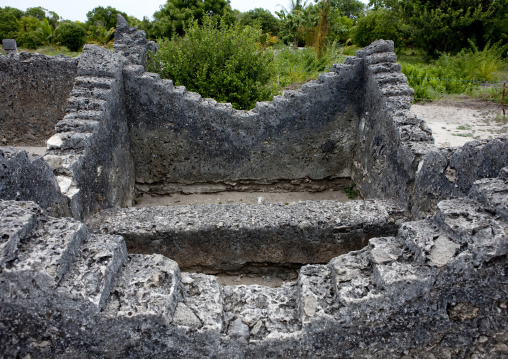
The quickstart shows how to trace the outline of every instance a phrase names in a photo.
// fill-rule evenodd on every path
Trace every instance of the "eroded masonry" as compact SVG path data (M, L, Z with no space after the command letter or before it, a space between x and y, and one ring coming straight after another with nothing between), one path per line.
M128 358L151 357L214 358L453 358L505 358L508 354L508 137L470 142L459 148L437 148L426 122L410 112L413 92L396 61L392 42L379 40L302 87L245 112L200 96L144 70L148 51L156 51L156 45L119 16L113 52L88 44L77 59L23 53L0 56L0 142L8 146L48 143L45 156L35 156L15 147L0 147L0 351L5 358ZM332 201L309 201L292 204L229 204L133 208L134 195L236 191L316 191L347 188L354 181L363 199L343 203ZM258 285L221 286L213 273L262 273L284 270L290 280L275 288Z

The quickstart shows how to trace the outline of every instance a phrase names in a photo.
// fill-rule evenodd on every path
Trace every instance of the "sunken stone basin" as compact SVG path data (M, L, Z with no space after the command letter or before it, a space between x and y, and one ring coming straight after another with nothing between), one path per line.
M407 219L401 206L390 201L371 200L343 203L332 201L307 201L292 205L275 204L253 205L242 204L232 205L214 205L134 208L105 210L93 216L88 222L89 230L97 233L122 235L125 239L129 253L146 254L159 253L176 261L182 270L193 269L210 273L243 270L249 272L260 266L282 266L294 268L306 264L326 263L336 256L365 247L369 239L375 237L395 235L399 224Z

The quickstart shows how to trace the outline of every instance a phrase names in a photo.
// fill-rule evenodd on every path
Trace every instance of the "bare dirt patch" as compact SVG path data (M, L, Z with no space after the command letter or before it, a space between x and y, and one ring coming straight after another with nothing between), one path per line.
M500 104L475 100L465 100L463 101L439 101L413 105L411 111L427 121L428 125L432 130L436 145L439 147L452 147L461 146L470 141L476 139L487 139L497 137L508 134L508 117L502 118L502 108Z
M343 202L350 200L344 191L333 191L329 190L320 192L233 192L223 192L204 194L175 194L168 196L156 196L144 195L135 199L135 207L162 206L189 205L204 204L259 204L259 197L263 198L264 203L282 203L290 205L298 202L310 200L314 201L325 200L333 200Z

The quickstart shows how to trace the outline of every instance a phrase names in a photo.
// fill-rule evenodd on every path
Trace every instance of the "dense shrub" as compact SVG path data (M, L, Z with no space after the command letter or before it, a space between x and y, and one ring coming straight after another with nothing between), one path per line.
M353 32L353 42L357 45L364 47L375 41L380 39L389 40L393 40L396 48L406 45L406 27L399 18L397 12L390 9L380 8L381 9L370 11L364 16L358 19L357 24Z
M18 46L30 49L36 49L42 45L43 44L43 40L40 33L36 31L30 31L26 32L20 33L16 36L16 41Z
M71 51L77 51L82 48L86 41L86 33L85 29L81 26L75 23L64 23L58 27L56 31L60 44L67 47Z
M13 12L8 9L4 9L0 8L0 41L4 39L11 38L15 37L18 30L18 20Z
M261 51L256 41L260 35L260 31L249 27L229 26L224 24L219 28L213 24L211 20L205 20L203 26L199 26L196 22L186 29L184 37L176 37L171 40L165 39L159 41L159 51L153 56L149 67L151 71L158 72L162 77L171 79L178 85L185 85L188 90L197 92L204 97L210 97L220 102L231 102L234 108L241 109L249 109L255 107L256 101L269 100L272 94L272 89L269 84L272 73L273 52L269 51Z
M257 9L250 10L244 13L241 17L239 21L241 26L245 26L258 27L265 33L270 33L273 35L277 35L280 29L279 21L270 11L260 8L255 8Z
M495 41L501 40L493 30L497 27L500 31L505 25L500 21L507 11L508 0L442 0L438 1L416 0L400 1L400 15L411 28L414 44L427 52L430 57L436 58L443 52L455 54L468 47L468 43L471 39L477 47L483 48L491 38Z

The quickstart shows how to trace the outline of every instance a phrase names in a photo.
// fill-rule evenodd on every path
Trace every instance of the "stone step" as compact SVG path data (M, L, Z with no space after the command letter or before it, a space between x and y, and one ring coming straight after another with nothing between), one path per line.
M95 120L81 119L73 118L67 115L64 119L58 122L55 127L57 133L66 132L92 133L96 132L100 125L100 122Z
M220 271L237 270L249 263L277 263L281 266L306 263L326 263L335 256L364 247L372 237L396 234L401 214L400 206L386 201L354 201L343 203L332 201L309 201L291 205L275 204L253 205L245 204L131 208L102 211L88 220L90 230L98 233L117 234L125 237L130 252L143 251L142 253L160 253L176 261L183 269L195 267L208 268Z
M332 281L334 288L336 301L339 305L346 306L361 306L363 303L376 298L381 298L382 294L379 291L373 278L372 269L372 265L370 257L370 249L366 247L361 250L342 255L333 259L328 263L332 276ZM354 318L348 318L351 320Z
M103 89L110 89L116 81L114 78L103 77L87 76L76 76L74 83L74 88L76 91L76 85L78 88L89 89L96 89L94 88Z
M419 297L425 296L431 289L435 279L430 274L432 269L427 266L420 266L413 263L409 263L394 261L393 262L378 264L373 264L373 278L376 286L386 297L391 299L384 304L384 308L395 307L399 307L404 303Z
M224 334L231 339L250 341L258 341L269 338L291 335L301 330L301 325L297 294L297 282L283 283L279 288L273 288L257 285L223 286L224 300Z
M382 63L374 64L369 66L370 71L374 74L384 73L389 72L400 73L401 69L401 65L398 63L384 62Z
M130 254L124 262L116 278L111 293L102 310L103 318L106 322L114 321L118 325L137 326L154 325L159 322L166 326L171 322L180 297L180 273L177 263L161 255L144 255Z
M101 121L103 117L104 113L104 111L92 110L78 110L66 114L64 118L69 119L79 119L90 120Z
M408 95L404 95L398 96L392 95L394 96L390 96L386 97L387 108L392 109L397 111L406 110L410 110L411 108L411 104L413 100L413 96Z
M469 197L480 202L487 210L508 221L508 167L504 167L500 172L499 178L491 178L478 180L473 185L469 193Z
M397 239L412 256L412 261L417 264L421 265L429 262L435 262L436 265L442 265L445 258L441 256L438 258L434 248L436 240L441 237L440 241L447 237L446 236L438 225L431 220L422 220L420 221L408 222L401 225L398 232ZM453 251L448 255L451 257L454 253Z
M94 98L92 99L108 100L111 94L111 90L109 89L95 87L97 88L92 88L80 86L75 86L72 90L69 96L71 97Z
M325 318L332 320L335 301L335 289L332 280L332 274L328 265L307 265L301 267L297 284L298 306L300 321L304 325L310 322L323 320Z
M11 261L16 258L17 253L20 242L31 236L33 231L36 227L38 222L38 218L41 214L41 210L34 202L5 201L0 201L0 213L3 213L0 217L0 269L7 262Z
M67 101L66 113L69 113L79 111L101 111L105 110L107 102L103 100L92 97L84 97L70 96Z
M223 298L222 287L217 281L216 277L208 275L195 273L182 273L181 279L183 296L182 301L179 302L174 313L172 324L177 327L189 329L198 329L204 331L210 331L215 332L218 336L223 330Z
M506 255L508 252L508 234L506 230L506 222L498 220L493 214L484 210L479 203L471 199L465 198L446 200L438 203L438 211L433 219L441 226L448 236L460 250L471 250L476 254L474 260L476 265L494 258Z
M395 53L391 52L382 52L380 53L376 53L369 55L365 57L365 61L367 65L372 65L382 63L396 63L397 61L397 57Z
M88 236L80 248L80 250L73 264L60 283L57 289L58 293L73 301L83 301L92 305L96 313L100 311L110 293L114 279L126 258L127 258L127 250L123 238L119 236L97 235L91 235Z
M394 84L403 84L407 85L407 78L404 74L400 73L385 72L382 72L375 74L374 77L380 85L381 84L385 84L389 83Z
M33 234L20 242L16 255L16 259L12 260L4 270L2 274L12 282L16 284L23 296L32 297L37 293L53 291L58 285L73 263L87 234L86 226L79 222L68 218L57 219L49 217L42 224Z
M414 91L413 89L409 87L407 83L400 83L396 84L390 83L383 83L385 84L380 84L380 88L383 95L388 96L412 96L414 95Z
M61 132L54 135L49 139L47 141L48 150L57 150L78 149L82 149L86 147L88 138L94 134L87 132Z

